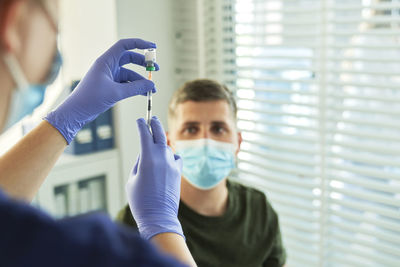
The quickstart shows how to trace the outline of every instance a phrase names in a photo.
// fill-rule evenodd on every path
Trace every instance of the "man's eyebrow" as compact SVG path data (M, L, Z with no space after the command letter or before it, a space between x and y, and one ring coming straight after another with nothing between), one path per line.
M199 125L200 123L201 122L193 121L188 121L183 123L184 126L188 126Z
M216 125L227 125L229 124L224 121L212 121L211 124Z

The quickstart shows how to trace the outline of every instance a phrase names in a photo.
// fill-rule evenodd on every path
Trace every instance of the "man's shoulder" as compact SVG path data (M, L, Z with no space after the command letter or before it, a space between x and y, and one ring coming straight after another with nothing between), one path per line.
M245 185L236 181L235 181L228 179L228 188L230 193L237 194L244 196L254 201L267 202L267 198L264 192L261 191L253 187Z
M277 214L273 208L267 197L265 193L253 187L245 185L239 182L228 179L228 184L229 192L233 194L237 195L241 203L246 203L246 208L251 211L255 211L259 214L261 212L267 215L271 219L276 220Z

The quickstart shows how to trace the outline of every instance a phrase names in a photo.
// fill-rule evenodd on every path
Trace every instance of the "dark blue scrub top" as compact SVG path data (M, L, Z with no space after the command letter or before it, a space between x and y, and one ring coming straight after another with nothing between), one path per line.
M93 214L60 220L56 221L43 212L27 204L18 202L9 198L0 189L0 266L9 267L28 267L55 267L70 267L74 266L95 267L111 266L115 267L134 266L184 266L170 257L162 254L153 246L128 229L113 223L107 216L99 214Z

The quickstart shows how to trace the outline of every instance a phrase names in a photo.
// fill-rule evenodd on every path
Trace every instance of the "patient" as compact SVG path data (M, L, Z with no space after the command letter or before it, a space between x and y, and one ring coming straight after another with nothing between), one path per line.
M285 251L282 243L277 214L272 208L264 194L257 190L229 180L229 174L235 166L235 160L242 140L241 135L236 128L236 104L231 92L224 86L212 80L195 80L185 84L176 91L170 102L168 117L169 132L167 133L168 143L174 151L183 158L183 176L181 188L181 200L179 210L179 219L182 225L188 246L199 267L208 266L283 266L286 259ZM136 228L136 224L127 205L119 214L117 220L125 224Z

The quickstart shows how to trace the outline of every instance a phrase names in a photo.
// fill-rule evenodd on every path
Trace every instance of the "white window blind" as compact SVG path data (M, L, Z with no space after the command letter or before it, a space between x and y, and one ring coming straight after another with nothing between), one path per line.
M204 65L200 61L200 54L202 54L203 48L200 49L199 36L201 35L199 30L197 16L198 18L198 5L196 4L196 0L173 0L174 8L175 41L176 53L176 64L175 62L176 70L176 80L179 87L183 82L197 78L199 74L200 65Z
M244 139L239 157L237 180L264 191L279 214L284 242L287 249L289 266L400 266L400 0L191 0L184 3L196 7L195 18L190 16L188 21L194 21L197 32L192 36L201 52L195 54L202 58L195 73L224 81L237 93L239 125ZM198 78L182 75L183 79ZM215 77L216 70L222 72Z
M232 57L233 48L232 35L227 32L233 32L234 26L231 21L232 17L230 13L232 6L232 1L220 0L174 0L175 24L176 60L176 75L178 86L186 81L199 78L207 78L225 81L231 77L223 74L228 71L233 62Z

